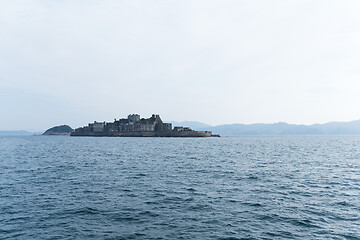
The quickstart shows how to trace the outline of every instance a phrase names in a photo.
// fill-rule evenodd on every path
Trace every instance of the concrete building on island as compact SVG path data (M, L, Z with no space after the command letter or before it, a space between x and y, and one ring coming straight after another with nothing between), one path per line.
M142 118L137 114L130 114L127 118L115 119L114 122L98 122L90 123L86 126L75 129L75 131L71 133L71 136L97 136L132 137L209 137L220 136L218 135L212 135L212 131L194 131L187 127L182 127L178 126L173 129L171 123L164 123L161 119L159 115L154 114L149 118Z

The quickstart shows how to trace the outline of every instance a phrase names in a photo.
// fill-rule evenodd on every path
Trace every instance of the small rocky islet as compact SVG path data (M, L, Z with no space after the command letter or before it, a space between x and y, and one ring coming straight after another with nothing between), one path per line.
M71 126L65 125L59 125L61 126L56 126L49 129L45 131L42 135L71 135L69 134L75 130L70 127Z

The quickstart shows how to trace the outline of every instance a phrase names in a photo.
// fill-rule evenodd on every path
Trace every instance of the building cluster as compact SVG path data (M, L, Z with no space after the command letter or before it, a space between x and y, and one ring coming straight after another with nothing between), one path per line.
M114 122L99 122L89 123L88 126L82 127L75 130L76 133L105 133L128 132L162 132L177 131L175 132L184 131L193 131L189 128L185 127L175 127L173 131L171 123L163 123L159 115L154 114L149 118L140 118L140 115L136 114L131 114L126 118L116 120L115 118Z

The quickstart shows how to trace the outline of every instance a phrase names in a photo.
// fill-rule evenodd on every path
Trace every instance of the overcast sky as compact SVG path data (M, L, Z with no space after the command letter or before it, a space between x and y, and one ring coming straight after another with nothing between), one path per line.
M259 0L239 1L186 0L171 1L67 0L23 0L0 0L0 130L43 130L59 124L68 124L74 128L84 125L91 121L110 121L136 112L146 118L156 112L165 120L183 121L188 120L199 121L214 125L230 123L283 122L305 124L356 120L360 118L360 1L304 0L281 1Z

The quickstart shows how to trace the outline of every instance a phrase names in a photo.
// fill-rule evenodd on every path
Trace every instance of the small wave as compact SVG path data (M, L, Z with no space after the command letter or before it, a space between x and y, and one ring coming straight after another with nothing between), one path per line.
M254 175L250 175L248 178L248 179L253 180L258 180L259 178L259 177Z
M147 174L143 173L138 173L136 176L140 177L147 176Z
M265 234L271 236L273 238L283 238L292 239L296 238L296 236L290 232L286 231L279 231L275 232L271 231L273 232L265 232Z
M140 217L145 217L143 216L150 217L157 217L160 215L152 211L146 210L147 211L143 211L138 214Z
M16 228L12 228L10 229L0 229L0 233L4 234L8 234L15 233L19 231L20 230Z
M221 222L217 219L208 219L210 220L206 220L201 223L208 224L216 224L217 225Z
M275 214L267 215L260 214L258 217L258 219L262 220L271 221L277 221L279 217L277 217L279 216Z
M159 205L160 203L161 202L153 201L145 201L145 204L150 205Z
M121 216L118 215L113 217L112 218L113 221L122 223L125 222L136 222L140 220L140 219L134 216Z
M360 238L360 236L358 235L343 234L339 234L338 236L348 240L359 240Z
M355 222L360 221L360 217L358 216L354 216L350 217L352 216L347 217L343 216L336 215L334 216L328 217L334 220L343 221Z
M334 205L347 206L351 206L353 205L345 201L341 201L339 202L335 202Z
M189 210L194 211L201 211L210 210L213 208L210 205L206 204L195 204L197 205L192 205L188 207Z
M244 205L255 207L263 207L263 205L259 203L245 202L241 203Z
M161 202L164 203L173 203L182 202L186 199L180 198L182 197L173 196L171 197L167 197Z
M143 233L136 232L132 234L124 234L123 236L119 236L115 238L109 238L112 239L121 240L136 239L143 239L147 236L145 235L147 234Z
M307 228L320 228L320 227L313 223L311 223L313 222L307 219L302 219L304 220L292 220L291 223L296 226L299 226Z
M230 237L221 237L218 239L223 240L240 240L251 239L253 238L244 238Z
M89 207L82 207L84 208L72 209L66 210L62 213L65 215L71 215L69 216L76 215L90 215L99 214L101 211L97 209Z

